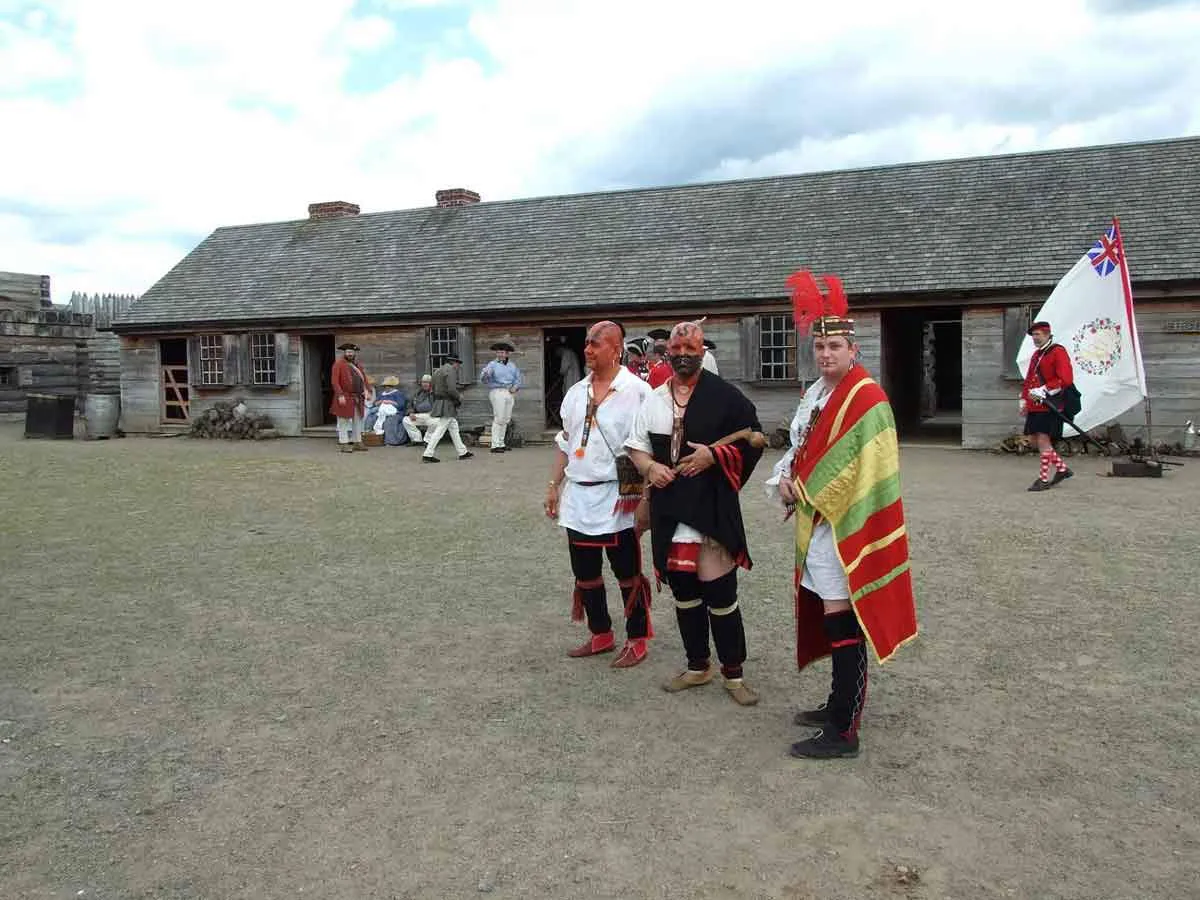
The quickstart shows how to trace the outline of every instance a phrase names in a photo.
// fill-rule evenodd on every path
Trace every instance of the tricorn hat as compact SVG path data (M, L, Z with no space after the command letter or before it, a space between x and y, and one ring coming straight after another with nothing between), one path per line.
M800 270L788 277L785 282L791 291L795 327L802 333L811 332L813 337L843 336L849 338L854 337L854 321L847 317L848 301L839 278L828 273L821 276L826 286L825 292L821 291L812 272L808 270Z
M449 354L444 357L444 362L454 362L461 363L462 359L458 356L454 354Z
M665 341L670 339L670 332L668 329L660 328L650 330L646 333L648 337L656 341Z
M400 382L399 378L393 375L390 375L383 379L381 383L383 387L392 387L399 386Z
M706 338L703 341L703 346L707 349L711 351L716 349L716 346L714 342Z
M626 344L625 348L627 352L634 353L640 356L645 356L645 351L644 346L640 343L634 341Z
M345 342L337 347L337 349L342 351L349 350L359 351L360 347L352 342Z
M491 345L490 349L494 351L505 351L510 353L515 352L514 346L510 343L506 341L499 341Z
M1044 330L1048 333L1052 331L1050 323L1044 320L1040 320L1032 323L1027 330L1027 335L1032 335L1035 330Z

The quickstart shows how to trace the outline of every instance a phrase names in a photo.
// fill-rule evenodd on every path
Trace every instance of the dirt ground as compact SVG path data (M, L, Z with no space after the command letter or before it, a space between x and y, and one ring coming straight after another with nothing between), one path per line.
M562 536L539 512L551 451L537 447L465 461L425 467L408 447L344 456L319 439L229 444L139 437L101 442L22 440L20 426L0 427L0 896L7 898L449 898L488 895L518 898L1194 898L1200 866L1200 603L1200 459L1157 480L1105 479L1103 461L1074 459L1077 477L1048 494L1028 494L1034 460L909 446L902 461L923 636L883 668L874 667L859 759L812 763L788 758L794 708L824 699L829 667L797 674L792 654L791 533L761 492L773 450L743 496L755 568L740 581L750 654L746 676L764 697L757 708L736 708L718 685L670 696L658 687L683 661L668 593L655 596L657 637L646 664L624 672L563 656L584 634L568 617L571 582Z

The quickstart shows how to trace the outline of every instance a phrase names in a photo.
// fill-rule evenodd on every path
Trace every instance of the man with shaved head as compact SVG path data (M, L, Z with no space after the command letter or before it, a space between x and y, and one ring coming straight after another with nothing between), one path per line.
M757 704L759 696L744 683L742 667L746 656L744 629L737 596L737 567L751 568L738 495L762 455L744 436L731 440L741 430L761 431L754 405L732 385L702 367L705 348L702 327L693 321L674 326L666 349L673 374L643 405L627 444L633 461L650 485L651 542L656 578L667 581L674 596L677 620L687 656L688 667L663 685L671 693L706 684L715 676L710 660L710 630L728 693L740 706Z
M606 554L624 600L626 643L612 665L615 669L635 666L646 658L648 638L654 636L649 617L650 587L642 571L641 551L634 525L635 511L643 490L635 468L618 462L639 410L652 391L647 384L622 365L623 333L619 325L605 320L588 329L584 353L588 374L569 389L561 404L562 431L555 437L558 449L544 502L544 512L566 530L571 564L575 580L572 617L577 621L586 620L590 638L567 654L573 658L584 658L614 650L615 643L602 572L602 552Z

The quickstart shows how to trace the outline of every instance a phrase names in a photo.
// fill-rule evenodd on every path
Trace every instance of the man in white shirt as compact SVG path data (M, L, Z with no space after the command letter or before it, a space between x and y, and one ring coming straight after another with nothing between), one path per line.
M556 436L557 452L544 503L545 514L566 529L575 584L572 618L578 622L586 618L591 637L568 654L575 659L612 651L615 645L602 572L602 551L606 553L624 600L627 641L612 666L620 669L637 665L648 655L647 640L654 635L649 614L651 596L649 583L642 571L641 548L634 529L635 510L642 491L631 466L625 472L618 462L641 405L652 392L648 385L621 365L622 337L619 325L607 321L596 324L588 331L584 354L589 373L569 389L561 405L562 431Z

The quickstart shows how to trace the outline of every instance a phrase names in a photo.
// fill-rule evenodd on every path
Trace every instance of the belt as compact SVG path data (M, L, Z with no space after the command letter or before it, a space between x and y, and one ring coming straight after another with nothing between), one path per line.
M611 480L595 481L575 481L571 482L582 486L596 486L611 483L616 483L616 479L609 479Z

